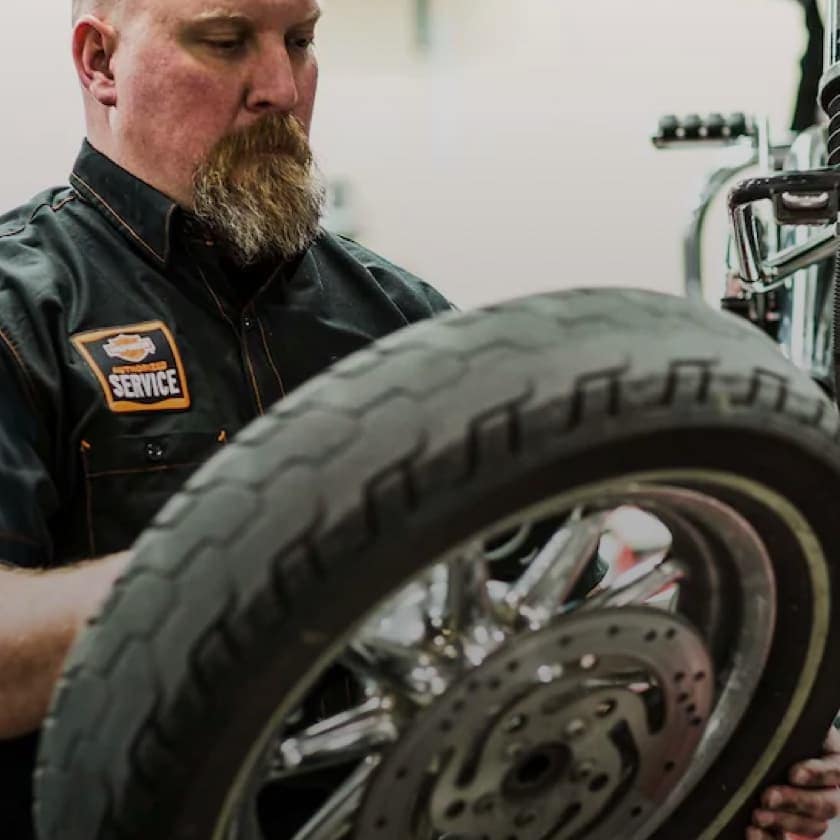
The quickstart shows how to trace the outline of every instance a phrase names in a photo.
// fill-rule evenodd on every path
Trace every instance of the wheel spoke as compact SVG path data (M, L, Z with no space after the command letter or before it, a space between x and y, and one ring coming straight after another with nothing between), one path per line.
M500 622L499 610L490 593L488 570L481 543L476 543L450 564L437 566L426 578L422 598L416 584L410 597L392 605L390 617L370 622L342 657L343 664L367 687L374 686L416 706L424 706L443 693L455 678L481 662L504 641L506 634Z
M518 621L533 629L544 626L561 608L597 551L606 521L606 514L598 514L566 525L557 531L540 551L520 578L511 588L504 601Z
M678 560L672 559L655 563L652 568L643 566L634 568L615 579L611 588L585 600L579 609L584 610L593 610L608 607L619 607L645 603L662 590L685 579L688 574L687 566Z
M366 785L379 762L379 756L369 756L359 766L342 784L312 818L294 835L293 840L338 840L347 837L352 828L352 818L359 808Z
M492 615L492 606L488 590L488 572L481 545L477 543L461 556L448 565L446 597L440 617L432 616L432 623L445 634L462 634L467 628L476 624L488 622Z
M293 737L282 740L277 746L273 765L267 780L271 782L362 758L374 750L395 741L399 734L398 716L393 698L387 697L372 697L360 706L319 722Z
M367 635L351 646L341 658L341 663L368 685L378 685L385 691L414 706L425 705L445 691L459 668L459 662L445 659L443 651L439 654L432 650L399 644L391 640Z

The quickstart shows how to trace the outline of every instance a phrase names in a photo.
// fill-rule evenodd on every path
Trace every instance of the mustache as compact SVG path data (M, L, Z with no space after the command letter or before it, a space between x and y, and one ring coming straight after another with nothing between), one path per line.
M313 164L313 158L307 135L301 123L296 117L286 114L269 114L251 126L228 135L219 143L211 156L219 160L234 162L260 155L270 155L285 156L292 159L301 166L307 168Z

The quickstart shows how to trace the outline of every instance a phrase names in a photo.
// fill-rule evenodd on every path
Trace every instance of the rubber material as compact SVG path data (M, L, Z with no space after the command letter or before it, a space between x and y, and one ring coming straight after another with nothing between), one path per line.
M39 757L36 816L43 840L209 839L233 776L280 703L293 704L295 688L373 605L449 547L523 507L572 487L629 472L672 468L725 470L761 483L791 500L823 546L840 541L838 415L817 386L787 363L770 340L742 320L681 299L647 292L607 290L537 296L412 327L352 357L292 394L197 473L136 544L136 561L71 654L44 730ZM656 838L696 837L734 795L786 709L812 622L813 600L802 559L785 530L757 503L743 513L770 542L781 590L779 626L759 702L716 765ZM779 779L791 762L815 754L840 704L840 683L825 665L793 734L764 779ZM720 837L741 838L751 797ZM826 650L837 650L840 622L831 621ZM828 594L834 613L838 598L833 584Z

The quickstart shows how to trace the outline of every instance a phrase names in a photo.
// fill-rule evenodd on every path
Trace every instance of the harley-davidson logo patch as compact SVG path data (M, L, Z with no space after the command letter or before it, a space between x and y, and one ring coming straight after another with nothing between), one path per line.
M191 402L183 362L171 332L160 320L141 324L94 331L75 335L70 339L93 372L102 388L109 408L118 413L185 410L190 408Z
M110 357L133 363L138 363L143 361L149 356L155 353L156 349L154 342L147 336L120 334L103 345L106 354Z

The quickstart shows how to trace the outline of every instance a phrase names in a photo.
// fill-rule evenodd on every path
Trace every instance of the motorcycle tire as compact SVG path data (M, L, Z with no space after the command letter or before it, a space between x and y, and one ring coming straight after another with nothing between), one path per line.
M767 559L768 605L773 617L754 690L703 774L675 801L643 801L624 814L620 792L578 836L603 837L604 820L620 815L623 829L611 837L741 838L762 788L783 780L792 762L816 755L840 704L840 684L832 665L840 635L834 547L840 544L840 422L821 390L785 360L772 342L738 318L675 297L634 290L585 290L535 296L472 312L451 314L400 332L341 362L276 405L194 475L134 545L134 562L71 652L43 730L36 775L36 819L41 840L229 840L272 836L231 817L252 774L289 718L370 615L447 553L552 499L601 498L666 486L673 500L698 494L730 511ZM359 817L350 809L342 827L294 836L410 840L404 829ZM497 840L536 838L518 811L515 834L501 820L480 836ZM426 838L471 836L469 831L448 831L437 822ZM478 694L460 714L484 714L484 694ZM543 772L533 759L519 776ZM602 620L596 609L579 626Z

